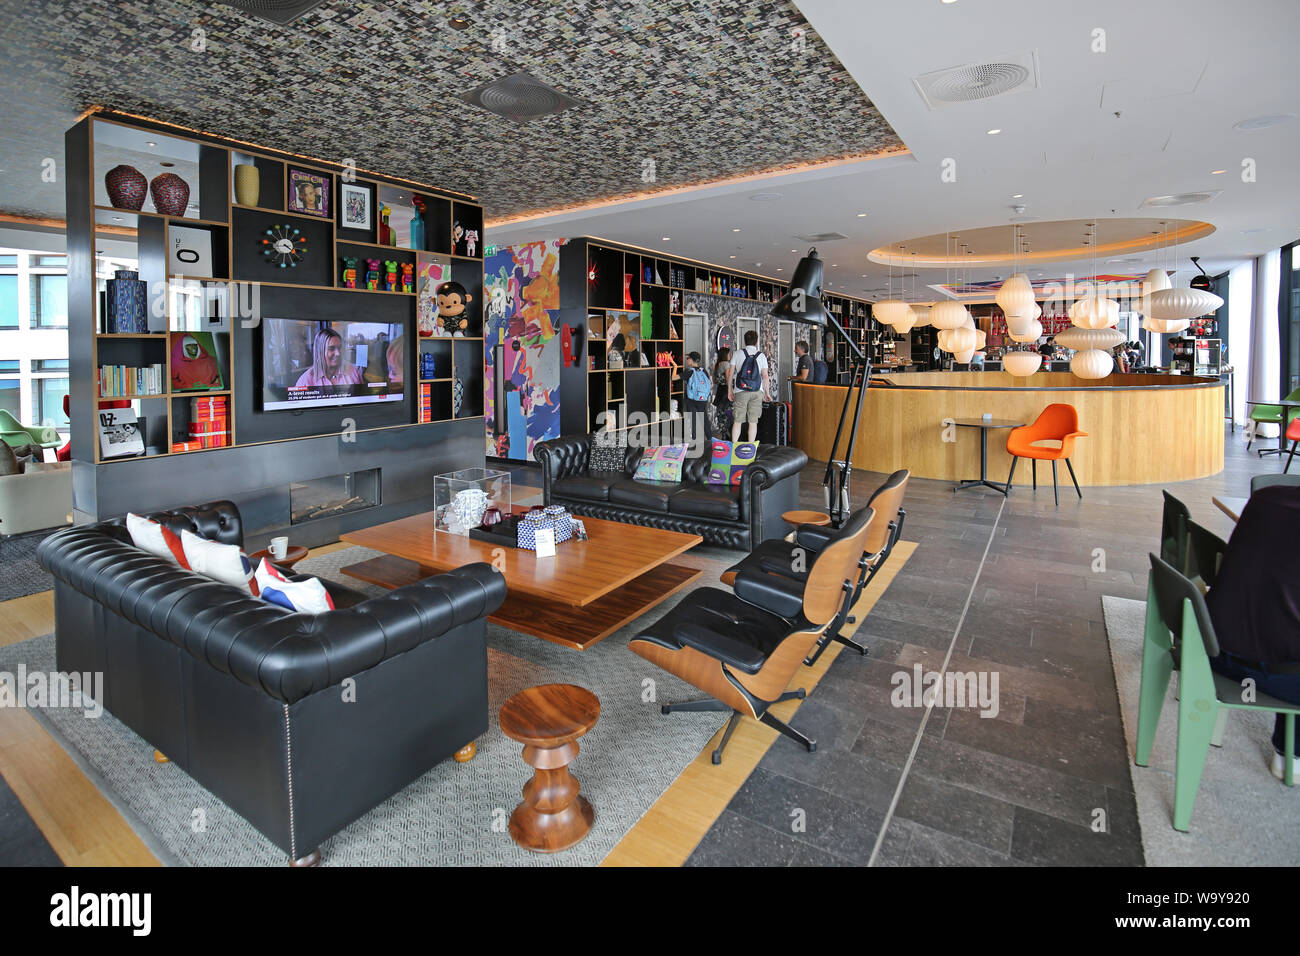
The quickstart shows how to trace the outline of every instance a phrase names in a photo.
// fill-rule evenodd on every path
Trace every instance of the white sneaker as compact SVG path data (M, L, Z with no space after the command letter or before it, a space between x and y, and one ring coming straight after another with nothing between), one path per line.
M1273 775L1280 780L1284 780L1284 756L1280 753L1275 753L1272 760L1271 769ZM1292 758L1293 772L1293 779L1300 785L1300 758Z

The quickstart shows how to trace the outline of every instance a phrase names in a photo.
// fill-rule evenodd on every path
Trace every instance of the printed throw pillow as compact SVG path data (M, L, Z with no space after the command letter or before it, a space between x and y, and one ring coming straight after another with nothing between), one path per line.
M156 556L172 561L188 571L191 567L186 558L181 539L169 528L156 521L129 512L126 517L127 529L133 544L138 548Z
M589 453L589 472L624 472L626 465L626 458L627 448L626 444L614 444L593 440Z
M190 569L225 584L247 589L252 596L259 596L258 586L250 560L237 545L209 541L184 529L181 533L181 540L186 560Z
M645 448L636 470L633 476L634 480L680 482L682 469L685 461L688 445L679 444Z
M321 581L317 577L299 581L292 581L286 578L264 558L255 572L255 579L264 600L300 612L318 614L335 609L331 597Z
M10 446L0 440L0 476L8 476L21 474L23 470Z
M758 443L740 442L734 443L715 439L712 444L712 456L707 483L714 485L739 485L746 468L757 458Z

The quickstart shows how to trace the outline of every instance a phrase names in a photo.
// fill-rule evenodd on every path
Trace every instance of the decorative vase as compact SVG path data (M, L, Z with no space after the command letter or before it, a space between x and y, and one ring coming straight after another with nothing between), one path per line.
M236 203L245 206L257 206L260 196L260 176L258 168L251 164L234 166L234 186Z
M113 279L106 280L104 330L108 334L144 333L148 332L146 311L147 283L139 279L136 270L116 270Z
M190 193L190 186L182 179L174 173L163 173L153 179L149 185L156 211L161 214L178 217L183 217L187 209Z
M145 176L132 166L126 165L118 165L105 174L105 185L111 205L116 208L135 210L141 210L146 196L148 182Z
M451 509L459 521L460 525L466 529L476 527L481 524L488 505L488 496L479 488L470 488L458 491L451 503Z
M624 286L623 307L626 309L633 309L634 305L631 292L631 286L633 279L633 274L624 274Z
M463 405L464 393L464 384L459 378L453 379L453 417L458 416Z
M411 249L416 250L423 250L425 245L425 224L420 210L416 209L412 215L409 226L409 244Z

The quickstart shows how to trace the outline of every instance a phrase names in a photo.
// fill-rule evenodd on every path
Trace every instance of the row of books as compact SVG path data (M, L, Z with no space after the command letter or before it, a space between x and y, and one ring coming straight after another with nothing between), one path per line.
M173 444L173 451L182 451L223 447L230 444L229 425L229 400L227 396L211 396L191 398L191 413L188 427L189 441ZM174 444L180 444L186 447L178 449Z
M157 363L146 367L137 367L121 365L106 365L98 367L98 389L99 397L129 397L151 395L160 395L165 392L166 374L164 364Z
M422 423L432 422L432 383L427 383L419 385L419 416L418 421Z

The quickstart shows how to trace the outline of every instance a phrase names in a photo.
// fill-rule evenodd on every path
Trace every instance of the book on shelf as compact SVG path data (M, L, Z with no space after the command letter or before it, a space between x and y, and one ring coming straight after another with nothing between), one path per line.
M191 414L188 429L189 441L181 443L187 446L184 450L192 450L196 447L201 449L224 447L230 444L229 427L229 400L227 396L209 396L190 398Z
M143 455L145 451L143 436L134 410L128 407L117 409L101 409L97 411L97 427L100 443L100 454L103 459Z
M100 365L97 370L98 385L97 389L99 397L136 397L164 394L165 376L164 366L160 362L146 367L140 367L120 365Z
M419 423L427 423L432 421L432 383L420 384L419 391Z

